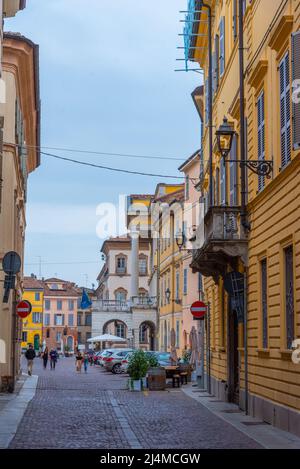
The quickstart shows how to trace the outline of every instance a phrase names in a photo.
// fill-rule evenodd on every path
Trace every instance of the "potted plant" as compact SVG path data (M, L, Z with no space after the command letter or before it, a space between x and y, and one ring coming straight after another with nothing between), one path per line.
M129 382L129 389L135 391L142 391L142 380L146 375L149 365L147 358L143 350L136 350L131 356L129 360L128 373L130 377Z

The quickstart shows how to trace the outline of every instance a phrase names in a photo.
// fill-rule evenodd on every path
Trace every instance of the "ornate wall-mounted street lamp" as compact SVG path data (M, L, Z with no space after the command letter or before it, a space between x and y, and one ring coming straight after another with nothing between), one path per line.
M241 167L245 166L253 172L259 176L266 177L270 180L273 169L273 162L265 160L248 160L244 159L236 160L230 159L229 161L227 158L231 151L233 140L236 133L233 128L228 122L227 118L225 116L223 122L219 128L216 132L217 142L218 146L218 150L224 159L224 161L229 163L232 162L239 163Z
M175 241L176 239L176 243L180 251L181 251L183 247L185 244L186 238L185 240L185 235L183 231L184 230L179 230L176 234Z
M217 141L218 147L218 149L223 158L226 159L231 151L233 140L235 133L234 128L228 122L227 118L225 117L224 116L223 122L219 128L216 132Z

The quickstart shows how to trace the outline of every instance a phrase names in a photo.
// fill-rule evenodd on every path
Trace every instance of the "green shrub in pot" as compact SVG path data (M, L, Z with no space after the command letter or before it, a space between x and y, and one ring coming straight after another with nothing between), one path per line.
M141 383L141 379L145 377L149 367L149 363L146 354L141 350L136 350L130 357L127 371L130 377L130 389L140 391L142 387Z

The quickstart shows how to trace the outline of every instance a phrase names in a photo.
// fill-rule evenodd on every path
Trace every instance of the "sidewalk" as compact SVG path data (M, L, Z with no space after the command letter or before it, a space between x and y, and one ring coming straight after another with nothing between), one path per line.
M34 375L30 377L26 374L22 374L16 385L16 391L12 394L0 394L0 448L3 449L8 447L15 434L30 401L34 397L38 380L38 376Z
M196 386L190 384L181 388L184 393L198 402L209 410L214 414L257 442L265 448L268 449L300 449L300 440L297 436L279 429L252 417L248 416L242 411L236 405L217 400L213 395L209 395L206 391L202 391Z

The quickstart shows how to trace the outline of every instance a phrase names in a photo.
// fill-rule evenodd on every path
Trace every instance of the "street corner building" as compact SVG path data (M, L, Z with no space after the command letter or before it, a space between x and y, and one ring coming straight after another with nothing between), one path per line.
M24 277L23 284L23 295L22 299L29 301L32 307L31 313L27 317L22 320L23 325L22 330L22 341L21 346L22 350L26 350L30 344L32 345L37 353L42 349L43 335L43 319L44 297L44 287L43 282L39 280L33 275L29 277Z
M300 123L299 93L294 91L300 76L300 2L290 0L254 1L203 1L190 0L184 34L186 62L197 62L204 71L204 104L200 178L197 185L204 212L195 237L191 267L204 277L204 296L209 306L209 335L206 339L207 380L209 389L218 399L235 402L253 416L300 436L300 365L293 358L293 350L297 348L296 340L300 338Z
M78 288L74 283L56 278L44 279L44 303L43 326L43 345L48 347L49 350L53 348L59 353L64 354L73 354L77 351L78 341L77 316L78 304Z
M17 33L8 33L1 31L1 67L0 104L0 263L7 252L14 251L20 256L22 263L21 271L16 277L15 289L11 289L8 302L3 302L4 272L0 271L0 374L2 388L8 380L13 383L16 376L19 372L19 354L21 342L22 320L15 317L14 304L22 298L22 288L24 241L26 222L25 212L28 175L40 165L40 156L38 148L40 144L40 106L39 83L39 48L33 42ZM0 2L2 18L13 16L21 9L25 8L25 1L12 1Z

